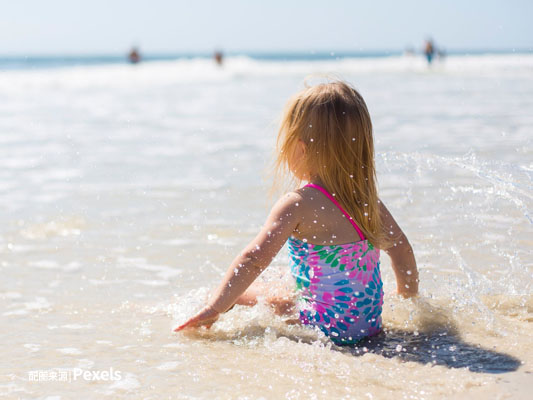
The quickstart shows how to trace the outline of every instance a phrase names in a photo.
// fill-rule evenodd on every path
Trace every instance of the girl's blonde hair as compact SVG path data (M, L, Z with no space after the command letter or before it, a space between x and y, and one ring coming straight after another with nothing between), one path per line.
M380 215L374 159L374 151L371 119L363 98L356 90L343 81L336 81L306 88L289 99L284 110L277 140L277 158L275 162L275 171L278 178L290 176L290 166L293 162L291 158L299 141L303 141L306 147L303 163L306 170L315 173L323 183L325 187L345 209L350 216L355 220L369 241L375 246L382 247L387 243ZM292 175L293 182L299 187L302 181Z

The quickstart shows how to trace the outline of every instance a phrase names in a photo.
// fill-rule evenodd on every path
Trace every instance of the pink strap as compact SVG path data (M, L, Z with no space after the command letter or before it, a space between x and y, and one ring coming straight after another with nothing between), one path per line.
M325 189L318 185L310 183L310 184L305 185L304 187L311 187L316 189L320 191L332 201L349 220L361 238L361 240L365 240L365 236L364 235L356 223L352 218L343 208L330 193L328 193Z

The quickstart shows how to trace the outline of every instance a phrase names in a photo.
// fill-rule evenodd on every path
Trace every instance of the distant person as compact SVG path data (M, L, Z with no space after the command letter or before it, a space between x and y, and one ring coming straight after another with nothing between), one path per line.
M141 56L140 58L140 54L137 48L135 47L133 47L128 55L128 57L129 61L133 64L140 62Z
M286 323L307 325L311 329L319 329L337 345L350 345L382 331L382 317L383 293L380 269L380 248L390 256L397 283L397 294L405 298L417 296L419 280L414 254L407 238L379 197L375 174L374 147L370 115L362 97L355 89L341 81L306 88L292 97L287 104L278 136L277 166L283 171L290 172L298 183L309 182L281 197L274 207L259 233L232 262L218 287L201 310L173 331L205 325L207 329L235 305L253 306L258 303L258 296L263 296L278 315L299 314ZM293 286L275 295L272 287L252 284L286 243L288 243L293 281Z
M432 39L428 39L425 41L424 52L429 66L430 65L431 65L433 58L433 57L435 53L435 48Z
M215 50L214 56L213 56L216 63L220 66L222 66L223 62L223 53L221 51L217 50L216 52Z

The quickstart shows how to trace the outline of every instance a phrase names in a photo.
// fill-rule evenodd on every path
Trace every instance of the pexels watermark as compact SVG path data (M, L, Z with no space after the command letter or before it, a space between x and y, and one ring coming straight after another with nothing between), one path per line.
M83 381L117 381L122 379L122 372L111 368L108 370L85 370L80 368L64 369L55 368L47 370L36 370L28 371L28 380L35 382L68 382L85 380Z

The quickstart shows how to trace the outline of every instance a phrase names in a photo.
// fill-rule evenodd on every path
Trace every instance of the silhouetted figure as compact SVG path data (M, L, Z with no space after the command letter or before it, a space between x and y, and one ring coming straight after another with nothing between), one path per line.
M428 39L425 41L424 52L429 66L432 63L433 57L435 53L435 48L432 39Z
M222 52L217 50L214 54L214 59L216 63L220 66L223 64L223 54Z
M135 47L133 47L128 55L128 58L130 62L134 64L140 62L141 57L140 56L138 49Z

